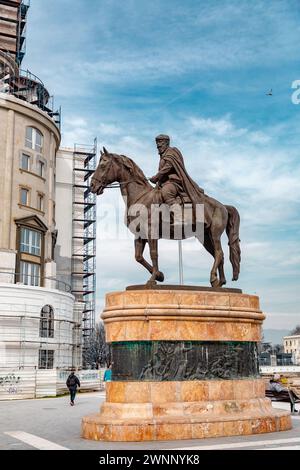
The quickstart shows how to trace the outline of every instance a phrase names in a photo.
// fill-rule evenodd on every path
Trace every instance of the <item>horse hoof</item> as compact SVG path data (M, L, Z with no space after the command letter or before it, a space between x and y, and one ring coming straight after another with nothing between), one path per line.
M213 281L211 281L211 285L213 289L214 288L220 287L220 284L218 279L217 279Z
M153 287L157 285L156 281L155 280L151 280L151 279L145 284L149 287Z
M223 280L219 282L219 287L223 287L221 286L226 285L226 280Z
M159 271L156 276L156 280L160 282L163 282L164 280L164 275L163 273Z

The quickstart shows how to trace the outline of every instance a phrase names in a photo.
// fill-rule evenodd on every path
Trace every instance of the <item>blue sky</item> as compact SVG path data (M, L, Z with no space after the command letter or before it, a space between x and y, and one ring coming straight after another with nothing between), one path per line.
M74 142L90 143L96 135L100 144L117 153L122 153L134 158L149 177L156 173L158 162L154 139L158 133L170 133L173 145L182 149L190 175L209 193L222 202L235 205L240 211L242 220L241 231L243 263L240 281L233 287L240 287L246 292L260 295L262 308L267 314L266 327L290 329L299 322L300 288L299 211L300 189L300 106L292 103L292 82L300 78L300 4L298 0L248 1L238 0L190 0L183 2L176 0L128 0L124 2L113 0L32 0L28 28L27 55L23 64L42 79L63 109L63 145L73 146ZM98 199L98 305L102 306L104 293L110 290L119 290L130 284L143 283L147 278L146 272L134 262L131 239L118 241L103 239L103 211L106 206L119 204L118 194L113 189ZM185 241L184 246L184 277L187 284L208 284L211 259L194 241ZM178 283L177 247L175 242L161 242L161 267L170 283ZM231 269L224 240L228 286L232 286ZM274 96L265 95L271 87ZM111 256L114 264L109 266Z

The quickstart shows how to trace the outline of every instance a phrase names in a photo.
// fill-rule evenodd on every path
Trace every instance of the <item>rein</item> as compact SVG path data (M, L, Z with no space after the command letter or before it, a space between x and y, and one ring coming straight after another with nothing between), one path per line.
M121 181L117 183L113 183L105 185L103 183L103 188L106 189L116 189L120 188L124 185L127 185L134 182L139 182L138 180L134 179L135 180ZM111 167L112 163L112 161L111 160L109 167L107 168L105 173L108 173ZM93 177L96 182L102 185L102 181L94 177ZM147 181L151 180L149 179L151 178L147 178ZM124 168L125 167L122 167L122 173ZM104 176L106 176L105 174Z

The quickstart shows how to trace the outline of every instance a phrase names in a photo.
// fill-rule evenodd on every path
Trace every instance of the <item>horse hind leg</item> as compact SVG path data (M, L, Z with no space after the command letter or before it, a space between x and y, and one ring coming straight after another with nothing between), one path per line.
M216 262L214 245L211 238L210 232L206 231L205 230L204 237L203 246L212 256L215 259L213 267L211 271L211 275L210 280L212 287L218 287L220 286L220 282L217 276L217 269L215 266Z
M220 263L218 268L219 274L219 286L222 287L224 285L226 285L226 279L224 269L224 255L223 255L221 263Z
M218 267L219 277L219 287L221 287L227 283L224 270L224 256L223 254L222 260L219 265ZM215 251L214 246L209 235L210 234L206 234L204 238L204 242L203 245L206 250L215 258Z
M213 243L215 251L215 260L211 273L211 283L212 287L222 287L222 285L226 284L226 281L224 273L224 254L222 249L220 237L213 237ZM218 280L217 274L217 270L218 270L220 277Z
M215 260L211 271L211 275L210 280L212 287L222 287L222 285L226 284L226 280L224 272L224 254L222 249L221 240L221 233L220 227L212 225L209 233L208 238L213 248L214 256ZM216 275L218 270L220 278Z

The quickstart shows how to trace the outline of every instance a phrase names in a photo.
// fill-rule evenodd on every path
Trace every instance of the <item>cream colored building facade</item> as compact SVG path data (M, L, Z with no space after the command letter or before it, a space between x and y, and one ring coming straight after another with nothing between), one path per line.
M49 94L41 80L30 72L20 70L25 51L27 14L30 4L29 0L0 0L0 205L0 377L12 377L17 370L68 368L79 365L74 358L74 352L78 346L74 344L74 329L78 328L74 316L74 297L71 292L71 287L57 278L54 254L57 237L56 221L55 190L56 154L60 144L60 111L54 111ZM5 380L0 381L0 395Z
M68 368L80 365L80 355L76 355L77 345L74 341L74 331L79 326L74 319L74 297L71 293L71 287L57 278L54 256L54 248L57 237L55 196L56 188L56 156L60 143L60 130L48 114L37 107L10 94L0 93L0 195L1 201L0 224L0 293L1 297L0 318L0 370L13 370L27 368L51 369L56 368Z
M0 181L2 210L0 217L0 260L1 274L0 279L7 279L3 272L16 272L17 276L22 274L22 269L29 263L25 271L29 277L31 271L41 277L42 285L46 284L46 277L55 277L55 264L53 260L53 238L55 234L55 160L60 141L60 133L58 128L47 114L35 107L10 95L0 93ZM21 241L20 229L29 226L35 226L37 231L41 233L42 243L39 255L31 253L20 254L20 245ZM31 270L30 263L34 264L38 267Z
M284 352L287 353L291 353L293 356L293 361L295 365L300 365L300 335L293 335L289 336L285 336L283 339L284 347Z

